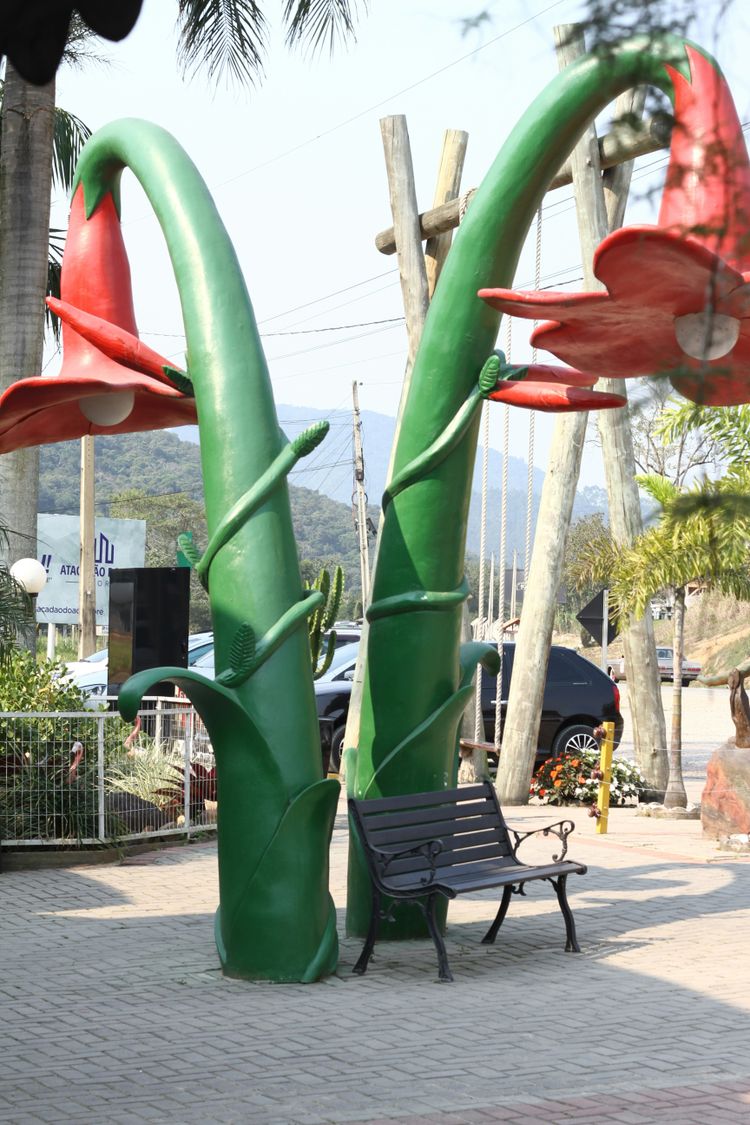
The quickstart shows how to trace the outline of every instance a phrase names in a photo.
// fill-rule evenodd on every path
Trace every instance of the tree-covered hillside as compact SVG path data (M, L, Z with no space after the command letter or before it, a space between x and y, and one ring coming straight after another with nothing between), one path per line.
M147 565L169 565L174 563L174 538L177 531L193 530L199 548L205 545L205 526L197 502L202 505L203 489L198 445L181 441L174 433L158 431L95 438L96 510L98 514L147 519ZM293 519L305 581L312 581L321 565L342 565L347 583L343 607L347 614L355 611L350 599L361 587L357 541L351 508L315 491L291 486L290 491ZM80 446L78 441L41 447L39 511L47 513L77 514L79 508ZM377 509L370 512L377 523Z

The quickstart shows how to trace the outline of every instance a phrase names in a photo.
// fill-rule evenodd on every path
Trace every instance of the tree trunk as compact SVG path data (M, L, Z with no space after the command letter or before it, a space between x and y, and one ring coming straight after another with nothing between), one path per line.
M55 91L54 81L40 88L23 81L9 63L6 68L0 129L0 390L4 391L16 379L41 373L44 336L44 299L46 294ZM36 529L38 486L38 450L32 447L0 456L1 515L12 532L5 558L11 563L21 557L36 557Z
M673 620L673 692L671 738L670 742L668 782L664 799L665 806L686 808L687 804L687 797L682 774L682 668L684 641L685 591L684 587L677 587L674 593Z
M666 787L668 768L666 749L666 735L652 617L649 611L639 620L632 618L623 638L624 652L636 761L651 788L661 792ZM621 546L630 546L643 530L630 418L626 409L599 412L598 422L608 499L610 529L614 542ZM622 225L632 170L631 162L610 169L603 176L604 198L606 206L606 225L601 232L601 237ZM642 111L645 95L643 89L626 93L618 99L615 111L616 120ZM597 390L628 395L624 380L602 379L596 385Z

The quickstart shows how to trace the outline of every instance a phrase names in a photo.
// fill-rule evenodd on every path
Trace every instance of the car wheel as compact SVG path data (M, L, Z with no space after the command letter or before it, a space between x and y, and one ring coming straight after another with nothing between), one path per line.
M343 749L346 726L342 725L334 731L331 741L331 745L329 765L329 771L339 774L341 766L341 757Z
M682 680L682 687L685 688L690 686L691 682L692 682L690 678L683 677Z
M599 744L593 735L593 727L577 723L564 729L556 737L552 746L552 756L556 757L566 754L580 754L599 751Z

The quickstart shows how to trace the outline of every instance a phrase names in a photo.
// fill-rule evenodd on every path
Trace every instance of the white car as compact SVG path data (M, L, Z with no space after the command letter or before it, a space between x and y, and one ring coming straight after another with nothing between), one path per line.
M104 649L83 661L77 662L70 662L67 666L71 673L70 680L91 699L102 701L107 697L108 677L108 650ZM191 666L207 653L213 654L213 632L205 632L190 635L188 639L188 652L187 665Z
M660 679L673 682L674 659L673 648L659 646L656 650ZM683 658L682 663L682 686L686 687L701 674L702 667L699 663Z

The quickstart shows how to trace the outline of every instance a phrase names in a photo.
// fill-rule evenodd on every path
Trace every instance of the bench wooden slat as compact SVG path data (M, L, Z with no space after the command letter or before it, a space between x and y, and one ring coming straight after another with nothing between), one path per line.
M373 831L370 825L366 826L368 838L374 846L381 847L401 843L407 846L410 841L427 841L437 838L444 839L464 833L478 832L491 827L497 831L497 816L488 814L481 816L449 820L431 821L428 825L418 824L411 824L398 827L390 826Z
M415 808L433 805L446 804L454 805L457 801L462 803L468 800L486 800L488 795L485 785L466 786L434 792L413 794L394 797L368 799L356 802L358 806L365 816L382 810L397 810L411 807Z
M510 854L507 850L502 850L501 842L494 840L487 840L484 844L454 850L442 851L435 856L434 865L436 869L480 861L487 861L505 858ZM395 859L389 863L383 877L386 883L390 874L410 871L417 872L422 872L430 869L430 864L427 858L422 856L410 856L402 859Z
M497 819L495 803L485 795L484 799L465 803L458 806L446 802L430 806L407 809L391 814L365 812L361 818L363 826L370 833L385 827L405 826L415 824L429 825L447 817L454 818L469 819L474 816L493 815Z

